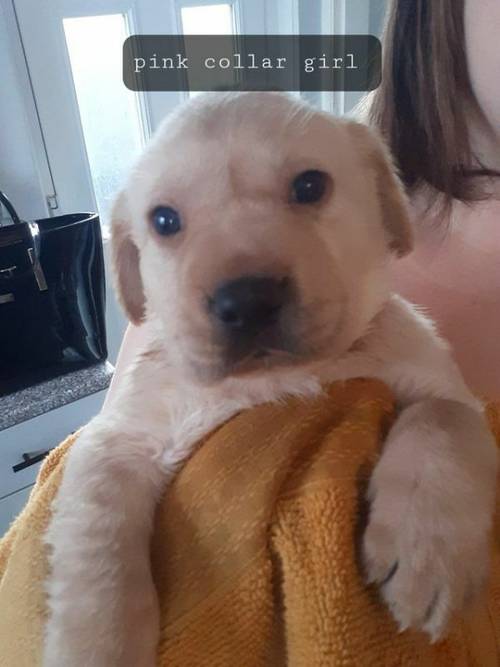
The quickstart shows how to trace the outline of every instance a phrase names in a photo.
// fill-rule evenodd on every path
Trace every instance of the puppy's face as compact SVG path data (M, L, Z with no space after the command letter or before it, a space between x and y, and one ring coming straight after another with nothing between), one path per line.
M287 96L276 93L229 93L200 96L167 119L134 170L125 189L116 202L113 215L113 248L120 296L133 322L153 315L162 322L165 346L184 373L205 383L229 376L262 371L341 354L361 335L387 295L386 266L390 252L404 254L412 245L403 195L380 143L362 125L334 120Z

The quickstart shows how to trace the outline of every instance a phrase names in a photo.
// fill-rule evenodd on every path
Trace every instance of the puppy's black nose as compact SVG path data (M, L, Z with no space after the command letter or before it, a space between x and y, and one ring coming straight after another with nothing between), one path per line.
M285 279L280 280L272 278L247 276L225 283L216 290L210 302L210 308L215 317L228 329L237 332L254 332L263 327L271 325L276 321L280 310L287 300L289 293L289 281Z

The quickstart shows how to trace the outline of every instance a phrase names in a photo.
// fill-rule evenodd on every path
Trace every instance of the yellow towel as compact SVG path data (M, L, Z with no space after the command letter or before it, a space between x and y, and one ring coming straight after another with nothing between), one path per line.
M161 639L158 650L159 667L250 667L290 665L294 667L347 666L355 667L450 666L500 666L500 525L496 526L496 543L493 549L493 576L487 595L468 615L456 619L446 640L431 646L424 635L409 630L400 635L373 588L365 587L358 572L354 547L359 516L359 498L395 413L391 392L378 381L360 379L332 385L322 398L265 405L240 413L209 436L179 474L158 508L152 550L152 565L161 606ZM32 667L40 664L45 607L42 583L48 568L41 539L49 518L49 506L60 481L65 455L72 443L71 437L48 457L27 506L0 544L0 666L5 667ZM491 422L500 434L500 413L490 410Z

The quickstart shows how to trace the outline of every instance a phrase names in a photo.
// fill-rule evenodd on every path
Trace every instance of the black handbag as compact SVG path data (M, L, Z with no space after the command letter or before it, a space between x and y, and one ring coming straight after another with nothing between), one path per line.
M99 215L92 213L75 213L25 222L20 220L14 208L5 195L0 191L0 202L9 212L13 224L0 226L0 396L47 379L103 361L107 356L105 321L105 277L103 251Z

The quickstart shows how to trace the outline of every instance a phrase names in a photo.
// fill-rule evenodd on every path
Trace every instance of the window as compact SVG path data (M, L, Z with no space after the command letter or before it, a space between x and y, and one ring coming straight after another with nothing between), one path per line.
M126 89L122 82L122 46L127 34L125 16L121 14L64 18L63 24L89 165L96 202L103 224L107 222L110 202L123 181L132 161L139 152L144 142L144 136L136 94Z
M181 7L180 11L182 28L182 32L187 35L229 35L236 32L233 11L233 7L229 4L217 4L213 5L193 6ZM235 71L230 69L228 72L220 71L218 85L223 86L232 85L236 82ZM195 97L200 92L189 90L189 97ZM189 58L189 48L186 48L186 54Z
M231 4L214 4L216 5L193 6L181 7L181 13L182 29L185 34L204 34L208 35L223 34L232 34L234 31L234 23L233 10Z

